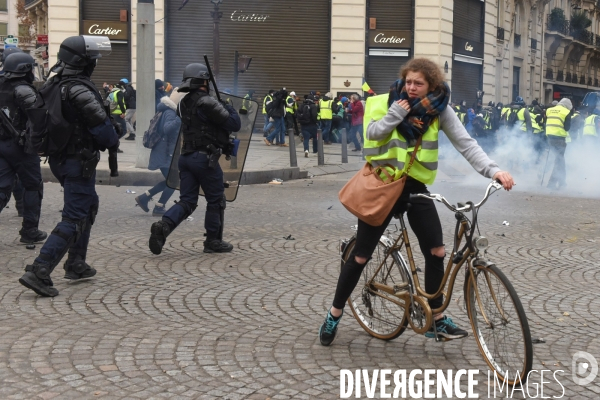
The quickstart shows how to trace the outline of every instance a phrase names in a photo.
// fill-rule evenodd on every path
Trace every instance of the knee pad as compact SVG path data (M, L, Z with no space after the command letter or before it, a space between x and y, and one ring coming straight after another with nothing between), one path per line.
M67 223L74 224L76 229L75 236L74 238L70 236L66 233L61 231L58 226L50 233L56 235L62 238L68 242L74 239L74 242L77 242L79 238L86 228L87 222L87 218L77 220L66 217L62 217L62 221Z
M184 201L180 201L176 204L183 208L186 215L186 218L194 212L197 207L197 203L196 205L188 203Z

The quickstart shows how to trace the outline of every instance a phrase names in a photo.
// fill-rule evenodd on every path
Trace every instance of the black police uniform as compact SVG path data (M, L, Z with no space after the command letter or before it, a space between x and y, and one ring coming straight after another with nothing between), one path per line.
M235 109L229 105L220 103L209 95L207 81L210 77L204 64L190 64L185 69L183 83L178 91L190 91L181 101L179 107L179 115L182 121L183 144L179 160L180 190L180 200L165 213L161 220L152 225L149 246L153 254L160 254L166 238L180 223L193 213L197 206L200 187L205 194L207 205L205 216L205 226L207 239L204 243L204 252L210 253L231 251L233 247L222 239L223 220L225 205L223 172L218 162L221 152L227 154L230 144L229 134L240 130L241 124L239 116Z
M97 271L85 262L90 233L98 210L99 202L95 189L95 170L89 174L84 174L83 165L91 153L99 159L99 150L118 146L118 136L103 106L102 99L90 79L99 54L86 55L86 47L82 36L69 37L62 43L58 54L59 62L54 68L59 73L51 79L66 83L61 85L63 117L76 127L65 149L59 155L50 157L50 167L53 174L59 181L64 190L64 203L61 220L51 234L32 265L27 265L26 272L20 279L20 283L34 291L39 295L52 297L58 294L50 278L50 274L68 250L68 258L64 265L66 279L74 279L88 278L95 275ZM77 57L71 57L71 50L77 52ZM79 81L73 83L74 78Z
M43 185L40 166L40 158L32 149L24 136L15 137L13 133L0 126L0 212L8 203L18 174L20 183L24 189L22 199L23 208L22 212L23 218L20 241L24 243L36 243L46 239L47 233L38 230L43 192ZM18 133L25 132L27 119L26 110L37 105L39 101L39 95L32 85L33 79L32 69L34 61L30 55L20 52L7 56L4 62L3 74L0 78L0 107L8 112L8 118Z

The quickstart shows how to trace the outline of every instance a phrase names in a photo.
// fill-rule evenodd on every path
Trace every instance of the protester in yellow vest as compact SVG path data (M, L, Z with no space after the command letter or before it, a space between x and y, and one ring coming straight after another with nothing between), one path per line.
M546 110L546 134L549 148L554 156L554 166L547 187L551 189L560 189L566 187L566 172L564 155L567 145L568 132L570 128L572 112L573 107L571 101L563 97L557 105Z
M390 93L368 98L364 118L364 153L371 167L382 167L386 164L391 164L401 173L406 171L411 155L419 138L423 141L417 151L417 156L409 172L404 189L384 223L376 228L358 220L357 237L353 253L342 267L333 303L319 332L321 344L327 346L334 340L346 300L355 288L366 262L372 255L393 214L405 212L411 194L428 192L426 185L434 182L438 165L438 131L443 130L454 146L481 175L500 180L507 191L515 184L509 172L501 171L497 164L489 158L469 135L451 107L447 107L450 91L444 80L444 75L437 63L425 58L411 59L402 69L401 78L390 87ZM433 201L421 199L413 203L407 214L410 225L418 239L425 261L425 290L429 293L435 293L444 277L444 263L445 251L442 227ZM449 317L437 313L434 317L438 334L448 339L456 339L468 336L466 331L456 326ZM439 308L443 302L443 295L429 301L430 308ZM433 326L425 335L430 338L434 337Z
M125 119L126 112L126 108L124 98L124 94L122 90L121 90L116 84L108 95L110 111L114 115L114 119L121 127L122 137L127 131L127 127Z
M332 109L333 105L332 94L328 91L320 101L319 99L319 114L321 122L322 135L324 144L332 144L329 136L331 130L332 124L333 113Z
M263 136L267 137L270 130L273 124L269 122L270 118L267 112L266 107L267 103L273 101L273 97L272 97L275 92L276 91L271 89L268 94L264 97L263 102L263 108L262 112L264 117Z
M296 111L298 107L296 102L297 98L295 92L291 91L286 99L286 104L285 108L286 112L285 118L286 126L287 131L292 128L294 129L294 133L297 137L300 133L298 128L296 116Z
M600 144L600 136L597 134L600 130L600 116L592 112L585 120L585 124L583 130L582 139L583 145L587 148L597 148ZM597 112L596 110L593 112Z

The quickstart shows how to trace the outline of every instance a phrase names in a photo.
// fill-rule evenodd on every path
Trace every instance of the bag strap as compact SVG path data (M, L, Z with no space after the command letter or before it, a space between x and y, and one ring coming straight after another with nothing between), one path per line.
M407 176L414 162L418 149L421 144L423 135L421 135L418 139L414 149L406 171L406 174Z

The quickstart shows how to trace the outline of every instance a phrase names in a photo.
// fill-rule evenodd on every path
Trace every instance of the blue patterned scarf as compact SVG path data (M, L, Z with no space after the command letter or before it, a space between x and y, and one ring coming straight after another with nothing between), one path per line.
M399 124L397 128L399 132L409 143L409 145L414 144L417 138L426 132L432 122L448 105L450 94L450 90L445 82L432 91L428 93L426 97L422 99L409 99L403 79L399 79L390 86L390 93L388 101L388 108L394 102L401 100L405 100L409 101L411 109L406 118Z

